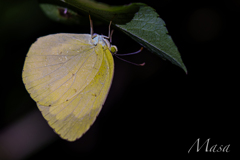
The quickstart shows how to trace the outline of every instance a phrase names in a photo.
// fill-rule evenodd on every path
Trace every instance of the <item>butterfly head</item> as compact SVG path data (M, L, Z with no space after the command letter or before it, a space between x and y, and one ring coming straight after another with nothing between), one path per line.
M100 44L104 47L107 47L112 54L116 54L118 50L116 46L111 44L109 41L109 37L103 35L93 34L93 36L92 41L94 45Z
M116 54L118 50L116 46L115 45L111 45L110 51L112 54Z

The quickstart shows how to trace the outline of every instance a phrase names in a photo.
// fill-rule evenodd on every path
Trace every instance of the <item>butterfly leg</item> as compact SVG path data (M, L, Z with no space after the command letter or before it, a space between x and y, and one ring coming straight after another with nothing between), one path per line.
M92 40L95 36L92 35L94 34L93 27L93 22L92 22L90 14L89 13L90 26L90 32Z
M112 24L112 21L115 16L115 14L109 24L109 31L108 31L108 36L107 39L109 39L110 43L112 42L112 34L113 34L113 30L111 31L111 24ZM110 31L111 31L111 32Z
M112 30L110 34L110 43L112 43L112 35L114 30Z
M108 38L110 38L110 42L111 40L111 36L110 32L111 28L110 29L112 21L110 21L109 25Z

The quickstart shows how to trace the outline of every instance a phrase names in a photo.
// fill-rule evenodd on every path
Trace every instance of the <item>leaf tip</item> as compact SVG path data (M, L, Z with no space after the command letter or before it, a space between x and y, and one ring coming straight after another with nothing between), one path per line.
M186 66L183 64L181 67L184 71L187 76L188 72Z

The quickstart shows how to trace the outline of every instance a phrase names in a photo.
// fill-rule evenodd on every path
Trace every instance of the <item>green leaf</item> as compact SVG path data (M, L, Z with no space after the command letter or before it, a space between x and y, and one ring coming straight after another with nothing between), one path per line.
M43 11L46 15L47 16L52 20L58 22L70 25L80 25L78 24L84 25L87 21L89 24L89 19L85 16L78 15L76 12L68 8L63 7L58 5L54 5L45 3L43 3L39 5Z
M141 9L137 12L136 12L132 20L128 23L124 25L117 25L121 30L143 46L152 52L158 55L164 59L166 59L170 61L174 64L180 67L187 73L187 70L182 60L179 52L171 37L168 33L165 23L154 10L154 9L148 6L144 6L139 8Z
M52 0L46 2L50 2L55 5L57 4L65 7L70 8L76 12L86 17L90 14L94 18L109 23L113 18L113 25L133 39L146 48L150 51L156 54L162 58L168 60L174 64L180 67L187 73L187 70L182 60L179 52L171 37L168 33L165 23L159 16L154 9L142 3L132 3L128 5L118 6L110 6L106 4L101 3L90 0Z

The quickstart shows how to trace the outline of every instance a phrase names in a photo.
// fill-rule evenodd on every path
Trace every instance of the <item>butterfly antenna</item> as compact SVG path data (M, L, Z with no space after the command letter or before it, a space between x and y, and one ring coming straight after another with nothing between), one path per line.
M141 47L141 49L135 52L124 54L115 54L117 53L113 54L113 55L117 57L119 59L128 63L138 66L144 66L145 64L145 62L140 64L137 64L126 60L119 57L120 56L124 56L131 55L139 53L143 50L143 47Z
M140 53L143 49L143 47L141 47L140 50L139 50L135 52L123 54L116 54L114 55L121 56L126 56L135 54Z
M145 64L145 62L140 64L134 63L126 60L119 57L115 54L115 58L116 57L121 60L134 65L139 66L144 66Z

